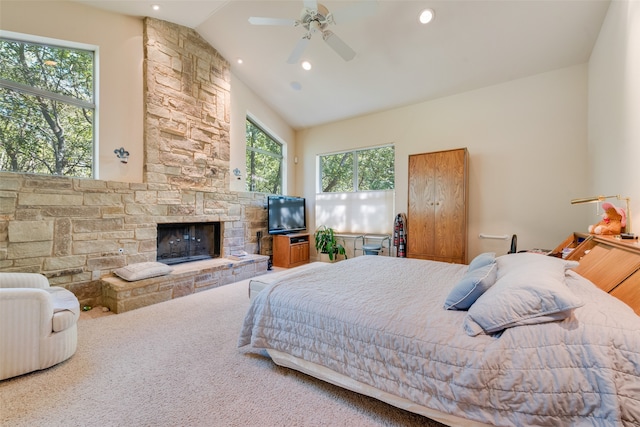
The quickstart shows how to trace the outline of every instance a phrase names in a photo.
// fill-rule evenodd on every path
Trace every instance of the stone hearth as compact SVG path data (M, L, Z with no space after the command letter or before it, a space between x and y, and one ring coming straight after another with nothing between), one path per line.
M221 258L210 260L197 261L175 265L172 274L132 282L128 282L114 275L109 276L101 279L103 306L108 307L113 313L121 313L146 306L246 279L266 273L269 256L248 255L240 261Z

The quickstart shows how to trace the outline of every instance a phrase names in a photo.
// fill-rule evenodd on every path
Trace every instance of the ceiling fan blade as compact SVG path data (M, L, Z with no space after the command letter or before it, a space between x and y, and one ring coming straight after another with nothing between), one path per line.
M294 26L298 25L298 21L293 19L280 18L258 17L249 17L249 23L253 25L266 25L289 26Z
M357 3L351 6L348 6L331 13L332 17L332 21L336 24L341 24L370 16L376 12L377 6L377 0L366 0Z
M327 30L323 32L323 40L339 55L346 61L350 61L356 56L356 52L350 47L341 39L331 31Z
M310 36L306 35L299 40L287 60L287 63L292 64L297 63L301 56L310 40Z
M303 0L304 6L306 8L312 10L318 10L317 1L315 0Z

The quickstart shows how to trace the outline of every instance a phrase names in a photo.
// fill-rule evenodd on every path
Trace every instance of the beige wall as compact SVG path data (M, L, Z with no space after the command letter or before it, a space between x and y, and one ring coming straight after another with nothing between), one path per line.
M143 63L142 20L87 7L78 3L41 1L2 1L0 5L0 29L8 31L98 46L99 52L99 102L98 121L99 166L98 179L131 182L142 182L143 150ZM130 153L129 164L123 164L115 157L114 150L123 146Z
M589 63L589 139L588 148L589 166L592 170L588 196L601 194L610 195L620 194L631 198L632 228L637 235L640 231L640 136L640 1L613 1L602 26L600 34ZM594 209L588 206L581 207L584 214L583 225L595 222L599 219L594 216Z
M305 197L313 200L315 193L315 175L303 171L315 170L316 155L351 147L364 147L393 143L396 147L396 212L406 212L408 154L466 147L470 154L469 253L471 257L488 250L504 253L509 249L509 240L480 240L477 234L507 235L518 234L520 249L538 247L553 248L576 228L574 207L568 201L586 193L589 172L586 168L587 114L587 66L580 65L436 100L309 129L298 132L299 155L304 159L304 167L297 171L297 178ZM316 227L310 217L312 231Z
M248 114L258 121L263 128L284 145L283 149L285 157L283 176L289 177L284 184L283 193L290 195L297 195L294 180L294 173L296 165L294 161L295 154L295 134L292 128L236 76L231 74L231 130L230 134L231 144L231 157L230 168L232 172L236 167L242 172L239 180L231 173L230 190L235 191L246 191L246 136L245 120Z

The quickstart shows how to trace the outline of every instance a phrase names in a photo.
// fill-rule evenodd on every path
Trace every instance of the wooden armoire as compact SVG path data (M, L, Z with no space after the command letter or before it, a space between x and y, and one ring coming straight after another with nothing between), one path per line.
M466 148L428 153L409 155L408 180L407 249L407 257L456 263L467 264L468 170L468 152Z

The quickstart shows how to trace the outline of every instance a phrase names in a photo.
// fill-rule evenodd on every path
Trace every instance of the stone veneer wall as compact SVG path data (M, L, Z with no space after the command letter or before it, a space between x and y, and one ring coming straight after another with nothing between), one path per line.
M229 188L230 142L230 67L228 62L192 29L147 17L144 22L145 72L145 169L144 174L145 182L177 188L227 192ZM227 205L221 202L220 211L226 211Z
M230 120L229 115L230 83L229 64L192 29L148 18L145 22L145 157L144 184L0 172L0 271L40 272L46 275L52 285L62 286L74 292L82 304L97 305L101 303L100 277L123 265L156 259L156 225L160 223L222 221L224 255L238 248L255 254L258 230L266 236L266 198L264 194L230 192L229 187ZM270 239L264 237L262 253L270 253Z

